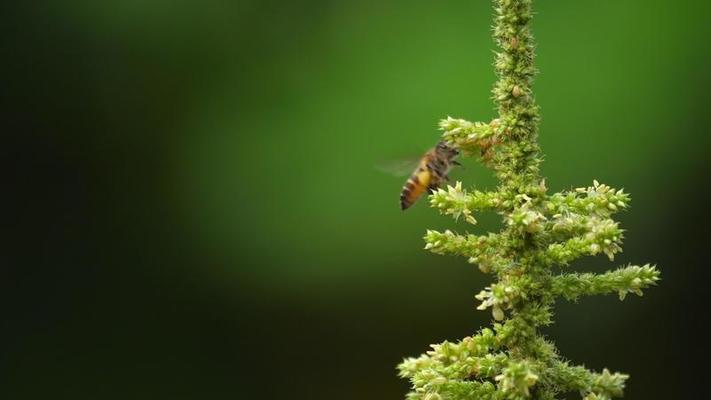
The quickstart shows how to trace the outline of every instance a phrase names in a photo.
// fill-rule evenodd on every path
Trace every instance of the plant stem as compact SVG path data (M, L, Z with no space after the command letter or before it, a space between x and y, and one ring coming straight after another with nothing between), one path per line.
M430 198L431 204L445 214L476 224L472 211L495 210L502 216L505 226L500 232L477 235L427 230L425 248L435 253L463 255L483 272L496 274L496 281L475 297L481 301L480 310L490 308L495 321L492 329L484 328L475 335L455 343L443 342L418 358L409 358L399 365L400 375L411 380L414 389L407 397L411 400L516 400L529 399L552 400L561 392L578 391L588 400L608 400L614 396L621 396L627 375L606 371L595 373L579 366L572 366L560 359L554 346L539 333L539 328L552 323L552 308L556 296L575 300L582 295L618 293L622 301L628 293L642 294L641 290L655 284L660 275L655 266L629 266L601 274L553 273L556 267L564 267L578 257L603 253L612 260L621 249L622 231L611 215L627 207L630 197L625 193L594 181L593 186L548 195L544 180L539 175L541 156L537 141L539 115L531 88L534 75L535 48L529 26L532 16L532 0L495 0L494 38L500 49L496 56L495 67L498 78L492 91L500 116L489 123L476 122L447 118L440 123L445 141L469 154L481 152L483 163L493 168L499 181L497 191L465 191L460 183L435 192Z

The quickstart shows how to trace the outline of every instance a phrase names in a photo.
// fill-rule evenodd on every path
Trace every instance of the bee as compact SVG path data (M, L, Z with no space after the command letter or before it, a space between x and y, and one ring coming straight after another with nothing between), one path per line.
M424 154L420 161L418 166L408 179L400 195L400 205L402 210L405 210L414 204L421 195L426 191L430 193L435 191L443 181L449 181L448 174L453 165L462 165L454 159L459 155L459 150L440 140L436 146Z

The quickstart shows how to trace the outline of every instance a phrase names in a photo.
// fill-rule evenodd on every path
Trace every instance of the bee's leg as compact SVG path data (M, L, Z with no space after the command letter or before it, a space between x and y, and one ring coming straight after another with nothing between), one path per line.
M463 165L459 162L455 160L452 160L451 163L453 165L460 166Z

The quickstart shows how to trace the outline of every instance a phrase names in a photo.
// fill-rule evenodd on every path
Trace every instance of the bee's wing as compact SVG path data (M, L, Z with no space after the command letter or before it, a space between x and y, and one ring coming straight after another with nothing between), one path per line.
M413 173L423 156L417 157L410 157L386 161L376 164L375 168L382 172L391 175L401 177L407 176Z

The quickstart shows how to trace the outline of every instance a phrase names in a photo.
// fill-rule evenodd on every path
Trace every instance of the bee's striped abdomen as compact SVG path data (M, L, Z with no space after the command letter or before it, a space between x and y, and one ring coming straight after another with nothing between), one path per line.
M432 176L429 170L421 166L413 173L404 186L400 196L400 201L401 209L404 210L410 207L430 186Z

